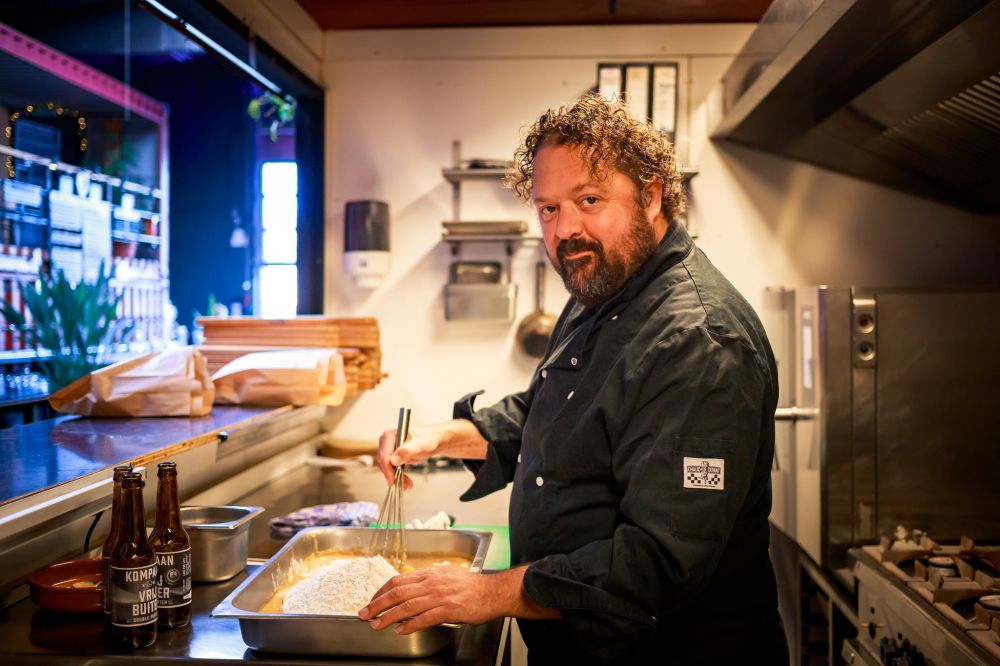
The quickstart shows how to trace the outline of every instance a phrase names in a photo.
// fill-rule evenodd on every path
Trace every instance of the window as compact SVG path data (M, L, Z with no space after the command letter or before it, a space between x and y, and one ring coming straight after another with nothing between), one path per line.
M260 316L267 318L291 318L296 317L298 288L297 247L297 166L295 162L273 162L263 162L261 175L262 191L262 207L261 262L258 276Z

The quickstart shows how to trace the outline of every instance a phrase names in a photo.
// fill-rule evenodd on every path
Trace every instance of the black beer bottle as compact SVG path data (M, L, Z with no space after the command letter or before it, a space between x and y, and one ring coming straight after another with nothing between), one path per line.
M121 511L121 485L123 475L133 469L131 463L114 467L113 484L113 498L110 529L109 534L103 545L102 552L103 608L105 614L110 613L109 596L109 586L106 582L110 580L108 565L111 550L117 538L120 527L119 515Z
M109 642L112 648L132 649L146 647L154 643L157 636L157 571L156 556L147 538L144 521L142 489L143 483L141 475L135 472L124 473L122 483L120 509L117 513L119 523L118 538L112 546L108 562L109 578L106 582L109 592L110 613L105 618Z
M189 625L192 613L192 568L190 538L181 523L178 490L176 464L171 461L158 464L158 482L156 520L150 540L156 554L159 574L158 589L159 627L172 629Z

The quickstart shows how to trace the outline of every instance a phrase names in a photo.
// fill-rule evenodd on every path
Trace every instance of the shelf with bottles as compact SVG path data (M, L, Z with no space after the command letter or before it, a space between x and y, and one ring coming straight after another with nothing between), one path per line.
M106 348L95 348L95 350L105 354L110 363L128 359L137 355L155 351L161 351L164 347L162 342L134 341L127 343L116 344ZM45 362L53 356L49 350L43 349L33 349L28 348L16 350L0 350L0 374L6 374L3 369L7 366L37 362Z
M163 243L160 211L165 203L160 189L110 176L5 146L0 146L0 153L15 157L4 177L12 172L18 179L0 178L0 244L40 248L49 251L54 269L63 268L74 280L83 276L89 266L102 259L107 261L113 257L130 259L135 258L160 261Z
M160 233L160 217L158 213L152 211L133 208L117 207L112 211L111 230L112 240L118 242L136 242L157 245L161 242Z
M78 268L82 272L88 270L88 284L93 284L96 272L102 269L110 276L106 286L117 299L116 319L132 323L133 335L125 340L118 339L104 343L110 346L94 349L100 355L118 359L162 345L166 338L163 331L169 284L159 262L140 259L115 258L96 266L85 266ZM47 350L37 350L30 331L37 325L35 318L41 310L48 329L60 325L49 316L51 309L40 310L25 299L22 287L32 283L56 267L53 259L51 270L41 262L42 251L33 251L29 257L16 255L12 256L0 254L0 259L21 260L20 265L5 260L0 277L0 295L14 311L19 312L24 321L14 326L7 326L1 315L4 325L0 332L0 367L20 363L36 363L45 361L52 356ZM54 307L74 310L74 302L79 306L77 296L70 296L71 300ZM55 284L64 278L53 276L48 283L49 293L53 293ZM84 298L93 298L95 292L90 288L82 292ZM73 280L68 270L63 270L66 279ZM33 259L34 263L24 263L28 259Z
M44 167L53 174L67 174L75 177L79 175L85 176L89 182L117 190L119 195L123 192L159 200L164 199L164 194L161 189L83 168L79 166L63 162L0 144L0 155L5 155L21 160L23 164L17 164L12 167L16 171L18 166L27 167L33 166ZM52 189L51 183L47 183L44 189Z
M112 232L112 240L117 242L128 243L142 243L156 246L160 244L161 240L159 236L133 232L122 230L116 230Z

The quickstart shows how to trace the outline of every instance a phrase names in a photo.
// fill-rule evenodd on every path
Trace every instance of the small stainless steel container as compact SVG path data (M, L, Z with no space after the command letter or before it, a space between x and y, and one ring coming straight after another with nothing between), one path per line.
M302 530L268 561L251 573L247 579L213 610L212 617L239 619L243 640L252 649L275 653L341 655L369 657L421 658L440 652L450 643L461 628L454 625L435 626L404 636L395 633L391 628L376 632L355 616L332 616L257 612L286 580L294 565L316 551L366 548L370 544L373 528L349 527L316 527ZM480 572L491 540L492 533L458 530L407 530L405 540L407 553L457 552L472 556L471 571Z
M180 509L182 523L190 538L192 551L192 577L194 582L221 582L229 579L246 568L250 521L264 511L263 507L253 506L187 506Z

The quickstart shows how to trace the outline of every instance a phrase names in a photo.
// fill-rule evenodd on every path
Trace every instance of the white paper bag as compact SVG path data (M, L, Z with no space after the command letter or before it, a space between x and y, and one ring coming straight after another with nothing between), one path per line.
M49 397L49 402L57 411L86 416L109 417L201 416L209 413L214 400L214 387L209 377L206 362L202 354L193 347L179 347L156 353L149 353L111 365L84 376Z
M218 370L212 378L216 389L216 402L220 404L295 405L320 404L337 405L343 401L346 391L346 378L341 354L334 349L295 349L250 353L234 360Z

